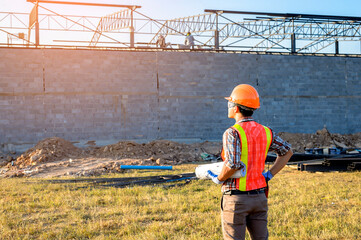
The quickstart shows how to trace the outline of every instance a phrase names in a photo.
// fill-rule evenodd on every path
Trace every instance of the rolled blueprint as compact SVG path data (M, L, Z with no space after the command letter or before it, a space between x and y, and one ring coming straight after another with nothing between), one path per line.
M210 170L215 174L218 175L220 174L223 166L224 162L216 162L218 163L206 164L197 166L195 170L196 176L197 178L202 179L209 179L207 176L207 171ZM230 178L240 178L245 176L245 172L246 168L245 166L240 170L236 171Z

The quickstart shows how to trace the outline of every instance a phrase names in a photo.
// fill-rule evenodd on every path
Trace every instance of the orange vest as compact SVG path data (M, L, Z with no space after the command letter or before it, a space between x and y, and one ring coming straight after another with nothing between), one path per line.
M241 146L241 153L240 160L245 164L246 168L246 173L245 177L240 178L236 179L236 188L242 191L247 191L261 188L266 187L266 182L264 177L261 172L263 172L268 151L272 141L272 133L270 129L256 122L252 121L244 122L239 124L235 124L232 128L238 132L240 138Z

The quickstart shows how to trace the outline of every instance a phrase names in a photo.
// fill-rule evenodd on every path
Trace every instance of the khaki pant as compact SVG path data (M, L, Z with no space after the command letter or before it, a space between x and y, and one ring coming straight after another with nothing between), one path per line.
M268 239L267 218L267 209L268 211L267 199L264 193L258 193L260 194L248 195L223 195L221 204L222 210L221 214L222 220L222 224L223 238L226 240L230 239L243 240L245 239L246 230L246 226L253 240L263 240Z

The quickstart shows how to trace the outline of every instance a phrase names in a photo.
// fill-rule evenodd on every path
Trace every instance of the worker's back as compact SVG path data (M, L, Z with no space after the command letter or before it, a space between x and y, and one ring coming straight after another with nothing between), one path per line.
M185 40L185 45L188 46L193 46L194 44L194 37L192 35L188 35Z

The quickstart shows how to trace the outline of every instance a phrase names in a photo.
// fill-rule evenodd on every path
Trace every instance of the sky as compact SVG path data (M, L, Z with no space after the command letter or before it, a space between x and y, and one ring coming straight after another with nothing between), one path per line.
M314 14L325 15L352 16L361 17L361 0L177 0L97 0L63 0L61 1L84 2L114 4L137 5L143 6L138 11L154 19L160 19L164 20L190 16L194 15L203 14L205 9L263 12L286 13L293 13ZM97 16L99 17L119 11L118 9L106 7L94 7L67 5L51 4L42 4L46 7L61 14L66 15ZM24 0L0 0L0 12L29 13L34 5ZM356 45L357 51L361 51L361 44ZM39 13L49 13L41 9Z
M282 13L293 13L316 14L329 15L352 16L361 16L361 0L180 0L104 0L73 0L73 2L89 2L96 3L117 4L138 5L142 6L141 12L151 17L159 19L170 19L200 14L204 13L204 9L214 9L244 11L271 12ZM100 7L84 7L47 4L46 6L50 7L64 14L68 14L91 15L100 16L114 12L114 8ZM0 0L0 12L29 12L33 5L25 0Z

